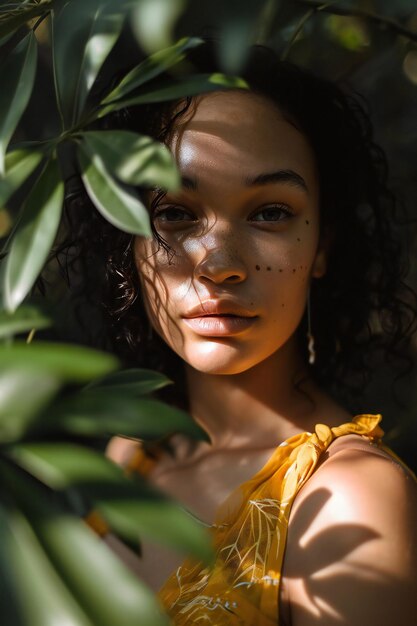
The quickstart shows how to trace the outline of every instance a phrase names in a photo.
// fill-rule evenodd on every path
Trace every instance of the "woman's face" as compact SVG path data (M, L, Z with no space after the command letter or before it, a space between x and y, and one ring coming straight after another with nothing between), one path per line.
M199 371L214 374L231 374L243 372L279 351L294 335L304 312L311 276L320 277L325 271L325 253L319 246L319 192L316 165L312 150L303 134L284 118L272 102L255 94L230 91L205 95L198 100L195 109L177 127L170 144L183 178L182 190L175 193L168 193L157 207L152 217L156 229L173 250L172 256L154 241L137 236L135 243L135 258L142 285L146 308L153 326L169 346L188 364Z

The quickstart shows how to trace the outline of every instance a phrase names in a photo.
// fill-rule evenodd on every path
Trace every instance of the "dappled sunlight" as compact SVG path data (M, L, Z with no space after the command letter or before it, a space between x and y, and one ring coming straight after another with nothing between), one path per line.
M365 562L362 556L368 549L369 544L381 539L381 534L366 524L350 523L327 524L323 521L318 525L321 529L312 533L311 529L331 498L337 497L337 490L318 488L308 495L290 518L287 552L282 574L290 591L292 620L297 623L322 624L329 626L339 626L363 623L363 610L368 605L373 605L372 624L386 623L384 616L387 604L391 602L398 607L398 615L401 620L401 607L410 605L411 585L389 571L375 559L371 562ZM384 598L384 602L379 602L378 598ZM378 615L378 606L382 607Z

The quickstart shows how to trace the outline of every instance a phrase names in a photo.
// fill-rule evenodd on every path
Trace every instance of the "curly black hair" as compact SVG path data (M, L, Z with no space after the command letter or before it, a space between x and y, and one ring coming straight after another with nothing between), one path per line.
M403 210L388 187L388 169L385 154L374 142L372 127L363 100L339 86L278 58L271 50L260 46L253 46L242 75L252 91L271 100L287 118L301 130L313 148L318 166L320 189L321 227L331 234L332 242L326 275L311 285L311 319L317 355L312 374L319 384L350 405L368 382L376 363L383 361L390 363L396 375L409 369L410 363L407 348L416 323L416 303L414 291L404 282L408 269L400 230L404 220ZM149 325L140 293L140 283L133 257L132 236L118 230L104 220L91 204L85 194L78 190L67 194L67 232L58 254L66 253L66 263L78 267L82 291L103 304L107 323L106 332L115 352L129 365L144 366L163 371L178 383L169 400L186 407L183 373L179 357L170 350L159 337L150 337ZM101 128L122 128L148 134L166 143L178 120L188 112L192 98L126 109L103 119ZM194 71L208 72L220 71L212 45L207 42L190 53L188 62ZM297 331L300 341L304 346L308 322L304 317ZM164 241L153 229L155 239L170 252Z

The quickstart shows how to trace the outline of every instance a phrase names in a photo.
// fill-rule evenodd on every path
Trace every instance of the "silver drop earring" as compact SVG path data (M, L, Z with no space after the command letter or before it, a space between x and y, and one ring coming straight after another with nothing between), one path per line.
M314 345L314 337L311 331L311 318L310 295L310 290L309 288L307 303L307 320L308 328L307 332L308 348L309 358L308 356L308 361L310 365L314 364L316 359L316 355Z

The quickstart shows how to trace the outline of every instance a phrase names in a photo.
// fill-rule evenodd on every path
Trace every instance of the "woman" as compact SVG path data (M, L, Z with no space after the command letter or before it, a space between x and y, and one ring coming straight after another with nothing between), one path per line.
M211 527L217 556L212 570L145 543L139 560L111 536L106 539L147 582L156 589L175 624L331 626L410 625L417 622L415 567L417 563L417 489L414 475L381 443L380 415L355 415L335 399L329 389L360 394L377 354L398 355L412 327L401 281L400 256L389 226L395 203L386 186L386 169L383 155L373 142L369 123L360 105L333 85L279 61L269 51L255 47L243 73L251 90L222 91L126 113L120 118L108 119L108 126L144 130L165 142L174 154L183 178L179 193L145 192L155 238L129 237L98 220L88 241L90 251L97 245L107 267L107 307L117 341L133 348L134 362L161 369L177 380L177 401L207 432L211 442L193 442L178 434L150 453L138 443L116 437L109 443L108 456L131 471L139 471ZM204 45L192 59L199 71L214 71L215 65Z

